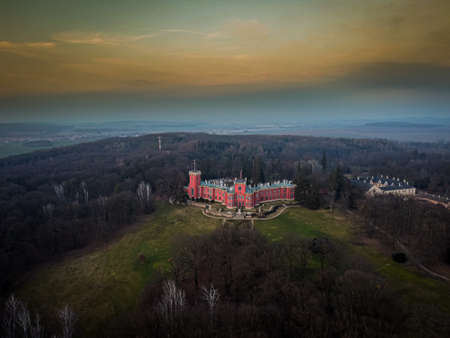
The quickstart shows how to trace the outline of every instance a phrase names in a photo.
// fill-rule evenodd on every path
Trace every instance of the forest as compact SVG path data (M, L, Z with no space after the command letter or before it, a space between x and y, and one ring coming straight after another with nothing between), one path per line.
M295 180L297 203L311 209L338 209L350 212L363 224L363 231L373 235L380 229L386 233L382 240L395 248L397 241L404 243L425 263L450 263L450 218L448 209L422 202L397 198L365 198L363 192L351 185L346 175L371 175L382 174L405 178L418 189L431 193L448 196L450 191L450 149L446 143L404 143L381 140L306 137L300 136L228 136L182 133L172 133L137 137L115 138L10 157L0 160L0 279L1 293L6 299L25 272L37 265L93 243L107 241L120 229L134 222L140 215L152 213L158 200L186 201L183 188L187 183L187 173L195 159L203 178L238 177L240 171L254 183L286 178ZM383 287L378 294L370 294L378 278L371 273L347 266L348 271L338 278L333 277L333 271L347 264L337 255L329 255L328 250L337 250L332 243L308 243L300 241L274 246L241 226L221 235L217 232L201 241L207 243L198 247L194 238L186 247L187 255L179 254L173 263L173 275L148 288L142 303L154 302L156 295L183 294L183 310L180 315L175 308L145 313L134 329L140 334L152 336L176 336L181 332L191 332L195 336L225 336L228 331L234 336L291 336L300 329L306 337L321 336L376 336L374 332L381 330L383 336L394 336L404 329L399 324L406 318L414 322L414 313L405 313L389 294L389 287ZM198 270L198 259L202 261L213 242L218 248L230 246L237 257L226 257L225 251L212 253L228 268L218 280L211 261L202 264L202 270ZM280 254L291 250L296 253L295 259L309 259L314 256L321 263L320 275L308 277L302 261L289 262L289 255ZM357 302L349 292L349 286L356 283L362 286ZM361 318L361 326L346 328L349 318ZM221 305L215 309L213 293L220 289ZM202 325L189 315L192 309L201 313ZM271 327L266 327L267 317L279 312ZM286 280L286 289L269 284ZM229 308L236 308L239 316L229 317ZM371 305L357 303L370 295ZM293 306L297 302L311 305L306 309ZM157 136L162 138L162 151L158 150ZM252 280L244 280L246 270ZM244 238L243 242L234 240L235 236ZM380 313L379 306L390 311ZM320 282L310 286L311 279ZM234 265L241 260L245 266ZM272 294L276 288L281 294Z
M312 337L417 337L433 332L437 336L446 334L448 321L428 308L406 308L391 287L364 263L352 260L338 244L327 238L308 240L293 237L274 243L244 224L225 225L209 235L187 238L177 245L179 249L173 260L171 274L149 285L142 298L140 307L136 314L137 324L134 328L136 334L151 337ZM439 322L427 321L430 315L441 318ZM313 262L318 265L318 269L311 269Z

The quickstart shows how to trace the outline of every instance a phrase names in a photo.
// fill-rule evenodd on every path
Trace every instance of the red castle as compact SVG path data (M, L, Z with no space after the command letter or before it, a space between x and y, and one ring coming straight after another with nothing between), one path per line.
M201 198L207 200L221 203L228 208L253 208L263 202L282 200L294 200L295 184L288 180L279 181L267 183L262 183L254 185L247 184L247 179L242 177L242 173L240 179L216 179L201 181L201 170L194 170L189 171L189 185L184 189L191 199L197 199Z

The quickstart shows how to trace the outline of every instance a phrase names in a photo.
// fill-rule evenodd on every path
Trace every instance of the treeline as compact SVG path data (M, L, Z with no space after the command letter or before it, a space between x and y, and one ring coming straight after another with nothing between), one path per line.
M6 289L17 278L20 273L38 263L42 262L71 250L83 247L96 240L101 241L108 239L118 228L133 222L139 214L150 213L153 209L153 198L150 184L143 180L138 182L139 177L124 179L116 178L113 182L113 191L102 190L105 195L101 194L95 188L101 179L97 181L95 176L84 180L73 178L59 183L43 182L32 190L27 190L26 186L10 182L2 186L2 191L7 197L0 202L1 225L0 232L0 284Z
M303 165L299 164L294 181L296 185L295 192L295 199L303 206L313 210L321 208L329 208L333 209L336 207L347 210L353 210L357 209L357 202L364 197L363 192L356 186L352 184L349 180L344 177L341 167L339 166L329 171L325 167L319 172L314 173L310 165Z
M407 178L432 192L444 193L449 191L450 159L448 147L444 144L405 144L380 140L337 139L293 136L224 136L201 134L174 133L130 138L116 138L16 156L0 160L0 286L5 289L18 273L53 256L84 246L93 241L106 238L118 228L133 221L140 213L152 211L152 199L173 197L181 202L185 197L183 188L187 181L187 171L196 159L204 179L219 177L238 177L241 170L254 183L285 178L296 179L301 189L298 193L310 207L334 207L336 203L353 207L355 195L341 179L343 174L369 172L379 168L379 172ZM162 136L162 152L158 151L157 136ZM141 201L148 191L151 196L144 206Z
M444 337L450 332L448 318L425 308L406 307L396 293L362 261L352 261L341 246L326 238L318 238L311 240L296 238L285 239L279 242L270 242L247 223L220 226L211 234L184 239L176 245L177 250L171 261L172 267L171 272L148 286L142 298L140 307L130 321L128 332L135 336L152 337L384 337Z

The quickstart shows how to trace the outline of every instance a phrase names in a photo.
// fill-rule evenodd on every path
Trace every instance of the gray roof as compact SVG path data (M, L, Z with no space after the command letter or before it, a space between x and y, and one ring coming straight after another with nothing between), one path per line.
M358 176L353 178L351 181L355 184L359 185L360 187L369 189L372 186L376 184L381 184L380 189L386 191L398 190L407 189L411 189L415 187L411 185L406 179L403 179L381 175L379 176L372 176L360 177Z
M281 181L277 181L273 182L263 183L253 186L248 186L247 189L248 192L255 192L267 189L278 188L294 187L296 185L289 180L285 180Z
M229 192L234 192L234 183L245 183L248 181L245 179L235 179L235 180L227 178L223 178L221 179L217 179L207 180L201 181L201 185L208 187L225 190ZM294 187L295 185L289 180L285 180L281 181L277 181L273 182L262 183L255 185L246 185L246 193L251 193L267 189L289 187Z

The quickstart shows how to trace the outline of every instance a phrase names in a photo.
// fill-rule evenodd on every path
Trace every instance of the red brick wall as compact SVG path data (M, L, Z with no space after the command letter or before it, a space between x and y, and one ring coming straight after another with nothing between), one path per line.
M236 183L234 193L229 193L224 189L217 189L212 187L202 186L200 185L201 181L201 175L198 173L190 173L190 178L189 185L186 190L189 197L194 199L201 198L222 203L229 207L243 206L241 207L251 208L260 203L266 201L284 199L289 200L293 200L295 197L294 193L296 188L292 187L279 187L267 189L250 194L246 193L246 183Z

